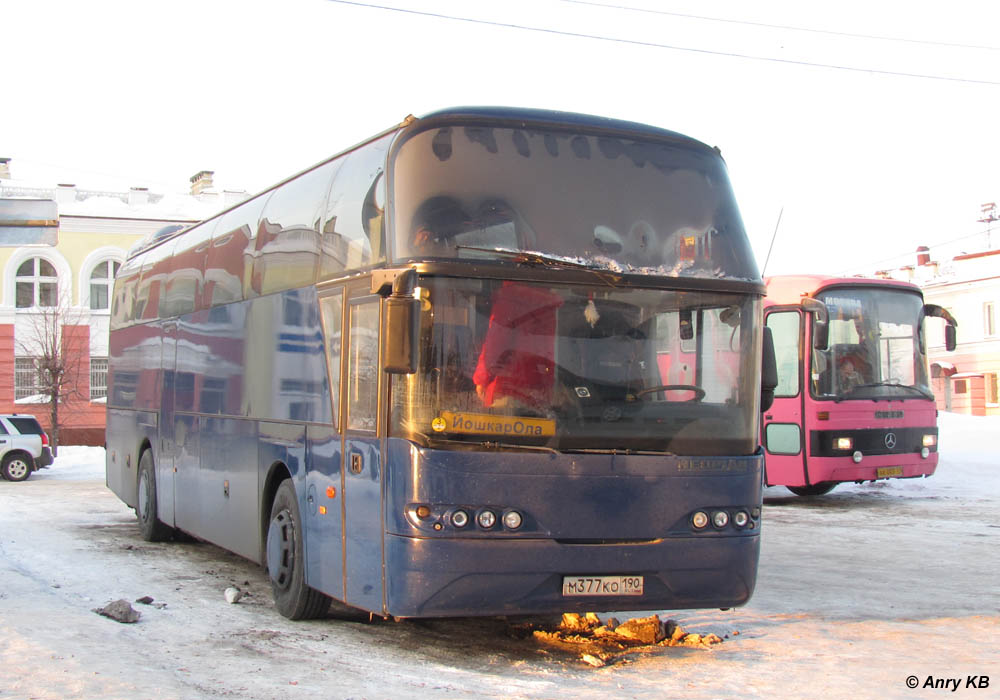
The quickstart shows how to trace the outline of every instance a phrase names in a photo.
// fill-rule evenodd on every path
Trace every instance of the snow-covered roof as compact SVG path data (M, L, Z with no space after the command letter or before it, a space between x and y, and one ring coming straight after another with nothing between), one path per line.
M207 218L248 198L249 194L244 190L203 191L198 194L152 192L145 188L132 188L126 191L97 190L80 188L70 185L51 186L31 184L9 179L0 179L0 197L9 199L26 198L55 200L60 216L77 216L140 219L199 221Z

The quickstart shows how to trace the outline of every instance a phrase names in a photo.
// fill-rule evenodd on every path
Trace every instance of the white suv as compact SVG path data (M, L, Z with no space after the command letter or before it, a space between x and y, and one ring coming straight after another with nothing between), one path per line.
M9 481L23 481L29 477L32 471L52 465L53 460L48 437L34 416L23 414L0 414L0 476Z

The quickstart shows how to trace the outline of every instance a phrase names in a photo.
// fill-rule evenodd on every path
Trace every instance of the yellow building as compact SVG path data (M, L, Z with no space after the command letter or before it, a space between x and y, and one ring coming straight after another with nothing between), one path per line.
M105 400L110 302L115 273L131 249L149 237L188 226L248 197L246 191L214 191L211 171L201 171L191 179L191 191L177 195L156 193L137 186L121 192L79 188L71 183L49 186L24 183L11 177L11 159L0 158L0 413L34 414L50 434L56 432L59 444L104 445ZM58 431L52 429L53 405L50 399L54 382L40 368L56 359L64 377L59 383Z

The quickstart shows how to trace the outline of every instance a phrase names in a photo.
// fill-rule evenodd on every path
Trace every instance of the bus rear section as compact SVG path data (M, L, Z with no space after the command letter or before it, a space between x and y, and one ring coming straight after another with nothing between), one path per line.
M942 308L924 303L920 289L913 284L879 279L790 276L769 278L764 320L774 339L779 379L773 406L764 415L762 440L766 456L767 485L784 485L798 495L821 495L841 483L931 476L938 463L937 411L927 365L927 343L939 343L951 351L955 343L955 320Z

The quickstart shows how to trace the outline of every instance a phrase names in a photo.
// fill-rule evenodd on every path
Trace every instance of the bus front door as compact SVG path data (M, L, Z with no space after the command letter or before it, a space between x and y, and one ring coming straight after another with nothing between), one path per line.
M348 299L346 319L347 335L343 390L345 411L343 464L344 482L344 528L346 603L372 611L383 610L383 466L376 428L380 380L379 361L380 297L370 295Z
M762 441L765 452L766 485L805 485L805 445L802 422L804 393L803 370L804 355L801 351L802 315L797 309L779 308L773 311L765 311L765 323L771 330L774 344L778 381L772 406L764 413L762 424Z

